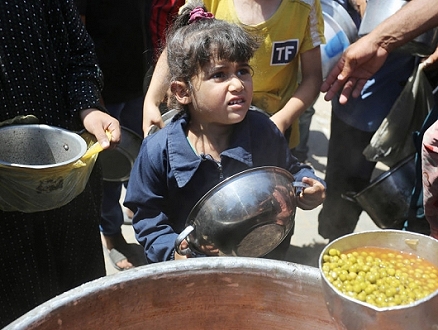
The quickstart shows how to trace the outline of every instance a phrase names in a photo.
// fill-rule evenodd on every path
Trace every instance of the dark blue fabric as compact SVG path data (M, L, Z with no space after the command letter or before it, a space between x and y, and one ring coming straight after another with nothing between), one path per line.
M391 53L382 67L366 84L358 98L350 98L346 105L340 105L337 96L332 100L333 110L336 115L347 124L363 131L370 132L375 132L389 112L402 91L407 80L413 72L415 63L415 57L409 55L398 53Z
M137 240L144 246L146 256L149 262L157 262L171 259L176 237L185 227L186 220L192 208L200 198L223 179L249 168L263 166L277 166L286 169L293 174L296 181L301 181L304 176L318 179L310 167L300 163L291 155L287 142L282 134L267 116L256 111L249 111L245 119L235 126L228 149L221 153L221 166L209 158L196 155L187 140L185 132L188 122L186 115L173 121L161 130L145 139L132 171L124 205L134 211L133 223Z

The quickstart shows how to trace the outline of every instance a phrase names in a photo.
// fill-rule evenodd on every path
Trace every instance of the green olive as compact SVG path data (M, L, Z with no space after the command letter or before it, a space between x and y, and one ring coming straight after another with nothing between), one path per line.
M389 249L366 247L349 251L344 253L336 249L330 249L323 257L322 271L327 280L339 291L353 298L378 307L389 307L410 304L429 295L438 290L438 267L427 261L416 256Z

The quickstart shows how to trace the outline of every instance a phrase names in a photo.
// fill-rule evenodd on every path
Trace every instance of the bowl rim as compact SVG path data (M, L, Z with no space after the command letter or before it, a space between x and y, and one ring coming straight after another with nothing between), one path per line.
M273 173L280 173L284 175L290 179L291 185L294 180L294 176L290 172L283 168L276 166L259 166L257 167L253 167L239 172L221 181L214 186L205 193L192 208L187 218L186 222L186 226L191 225L194 218L194 213L199 210L208 198L209 198L218 191L231 182L234 181L240 177L245 176L254 172L265 172L267 171Z
M0 131L13 130L18 128L20 129L24 129L48 131L58 131L71 137L79 143L80 151L76 156L66 161L58 163L52 164L34 165L15 163L7 162L0 159L0 165L5 166L11 168L34 169L49 169L56 168L73 163L80 159L85 153L87 149L87 145L84 139L78 134L67 129L55 126L44 124L24 124L22 125L11 125L0 127Z
M371 309L377 312L400 310L411 308L419 305L434 298L436 296L438 296L438 290L421 299L414 302L410 304L388 307L378 307L374 305L367 303L351 297L339 291L333 284L329 282L322 270L323 258L324 254L335 244L340 241L348 238L360 235L370 235L374 233L381 233L383 232L391 234L407 234L413 237L420 237L434 241L438 244L438 240L437 240L430 236L425 235L418 233L401 230L391 229L382 229L380 230L370 230L348 234L340 237L327 244L321 252L318 259L318 267L323 284L327 285L331 290L344 299L354 303Z

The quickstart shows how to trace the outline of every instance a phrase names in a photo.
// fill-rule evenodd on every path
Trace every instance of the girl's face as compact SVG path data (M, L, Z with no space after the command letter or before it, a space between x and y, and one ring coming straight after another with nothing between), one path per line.
M191 102L189 105L190 113L193 119L201 123L234 124L243 120L251 104L253 92L252 75L252 69L248 63L241 63L231 62L224 60L217 60L212 58L210 62L202 68L201 72L192 79Z

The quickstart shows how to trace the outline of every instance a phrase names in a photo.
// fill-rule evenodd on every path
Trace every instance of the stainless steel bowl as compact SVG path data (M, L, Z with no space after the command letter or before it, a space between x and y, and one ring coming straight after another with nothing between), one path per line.
M182 254L199 253L209 255L219 255L257 257L267 254L280 244L294 226L294 220L296 209L296 184L292 175L284 169L272 166L266 166L246 170L228 178L217 185L204 195L191 211L186 222L186 229L176 238L175 247L178 253ZM182 249L180 245L184 239L189 243L189 249Z
M343 251L366 246L392 249L414 254L429 261L438 267L438 241L432 237L400 230L379 230L351 234L342 237L328 244L321 253L319 260L319 266L321 274L323 290L329 312L338 325L338 329L355 330L373 330L377 329L394 330L407 330L418 329L427 330L438 329L438 316L437 312L438 300L438 291L427 297L409 305L381 308L372 305L352 298L338 291L328 280L322 271L323 256L332 248Z

